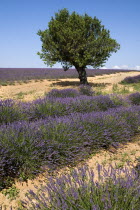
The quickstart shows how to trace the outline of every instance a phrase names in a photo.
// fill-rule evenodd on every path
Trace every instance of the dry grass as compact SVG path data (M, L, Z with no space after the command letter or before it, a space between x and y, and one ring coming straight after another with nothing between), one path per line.
M15 83L15 85L1 86L0 87L0 98L3 99L9 99L7 98L22 100L27 101L31 101L39 97L43 97L45 93L47 93L54 88L60 89L69 88L75 88L77 89L79 85L79 79L77 78L75 79L67 79L51 80L35 81L31 81L28 83ZM93 77L88 77L89 82L92 86L95 91L102 91L107 93L111 93L114 84L117 84L119 90L119 88L123 88L123 86L119 84L126 76L135 76L139 74L140 74L140 72L125 72L127 73L122 72L124 73L119 73L108 75L99 76ZM133 88L130 87L130 91L133 91Z

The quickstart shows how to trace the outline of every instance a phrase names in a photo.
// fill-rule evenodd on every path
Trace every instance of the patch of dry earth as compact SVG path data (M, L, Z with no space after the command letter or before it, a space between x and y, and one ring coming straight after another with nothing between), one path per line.
M51 90L55 88L59 89L70 88L78 88L79 80L78 78L72 79L74 78L70 78L68 79L50 80L36 81L38 82L32 81L30 82L26 84L27 83L18 84L20 83L15 83L15 85L1 86L0 87L0 98L3 99L9 99L7 98L16 99L21 99L17 96L21 93L23 94L23 100L26 101L31 101L39 97L43 97L45 93L47 93ZM103 89L106 90L111 90L113 84L117 84L122 81L125 77L130 76L135 76L140 74L140 72L121 72L123 73L119 73L108 75L99 76L93 77L88 77L88 81L94 86L94 84L104 84L107 86Z

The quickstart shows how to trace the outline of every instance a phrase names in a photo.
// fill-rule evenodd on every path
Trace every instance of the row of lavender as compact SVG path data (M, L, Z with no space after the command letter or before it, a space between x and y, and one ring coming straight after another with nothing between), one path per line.
M122 106L140 105L140 93L134 93L123 99L121 96L113 94L104 96L102 95L95 96L93 91L88 87L81 86L79 89L80 90L68 89L61 90L53 89L46 97L38 99L32 102L17 102L11 99L4 100L0 100L0 125L5 124L11 123L15 121L22 121L20 120L32 121L49 117L57 117L69 115L71 113L88 113L93 111L97 112L98 111L105 111L111 108L116 108Z
M75 69L71 69L68 71L64 72L64 70L62 69L56 68L58 69L51 68L53 69L45 68L0 68L0 82L13 81L25 80L38 79L51 79L70 78L77 78L78 76L77 72ZM123 70L105 69L87 69L87 75L92 77L98 75L109 74L121 72L130 72L130 70Z
M122 84L127 84L136 83L140 83L140 75L136 75L138 76L130 76L125 78L122 82Z
M97 166L97 172L99 180L96 182L95 175L92 169L86 166L80 167L71 171L71 173L66 175L62 175L58 178L50 177L48 181L45 186L41 189L39 189L39 193L35 193L31 190L29 191L28 200L26 201L21 201L25 209L32 209L61 210L78 210L76 209L85 210L90 210L88 209L97 210L109 210L107 209L118 210L126 209L133 210L139 210L140 204L140 176L138 169L135 168L131 169L129 164L124 168L115 169L111 164L108 168L105 168L100 165ZM125 176L125 178L122 178L122 175Z
M40 166L47 165L50 169L54 169L58 166L71 165L75 164L77 160L82 160L85 158L95 150L102 148L106 148L113 143L117 146L119 142L123 143L129 141L131 136L138 132L139 132L140 120L140 106L134 106L130 108L123 107L109 110L105 112L94 112L83 114L79 113L70 115L66 117L62 117L46 119L33 122L21 121L23 122L16 122L9 125L2 125L0 128L0 153L1 161L0 159L1 188L5 187L8 183L7 182L9 177L17 177L21 179L28 178L32 174L37 174L40 170Z
M140 106L138 106L140 99L140 94L136 93L129 96L127 100L115 95L107 96L91 96L93 93L84 89L84 93L88 94L83 96L83 87L82 92L70 89L66 90L53 90L43 99L39 99L31 103L16 103L11 100L0 101L1 122L0 131L0 188L3 188L9 184L9 179L17 177L24 180L40 171L40 166L47 165L51 170L57 167L63 166L67 164L74 164L79 160L83 159L95 150L99 149L103 147L107 148L111 144L117 144L121 142L129 141L131 136L138 132L139 132L140 120Z

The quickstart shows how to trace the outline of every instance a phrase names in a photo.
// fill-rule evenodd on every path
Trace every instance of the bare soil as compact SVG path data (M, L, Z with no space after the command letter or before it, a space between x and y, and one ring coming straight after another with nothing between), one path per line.
M49 92L53 88L61 89L66 88L77 88L77 84L79 83L79 79L61 79L59 80L54 80L48 81L46 80L38 82L32 81L27 84L18 84L7 86L0 86L0 98L4 99L9 98L15 99L19 99L20 92L22 92L24 97L21 99L25 101L30 101L43 96L45 92ZM89 166L89 167L93 169L95 173L95 178L97 175L97 171L96 169L97 163L107 166L110 164L115 165L121 167L128 161L132 162L135 166L137 164L137 160L140 156L140 136L136 136L132 142L125 145L120 145L120 149L111 148L110 146L109 150L103 150L96 154L90 156L90 158L84 162ZM37 177L33 180L29 180L26 182L20 182L16 180L15 186L19 189L19 195L13 200L8 199L8 196L4 196L1 192L0 195L0 209L4 210L10 210L12 205L12 209L17 209L20 204L20 200L26 200L26 194L28 190L32 190L37 191L34 185L39 186L45 185L48 175L46 167L45 172ZM139 72L129 72L125 73L120 73L116 74L99 76L95 77L88 77L88 81L93 84L108 84L107 87L109 87L114 84L118 84L121 81L127 76L134 76L140 74ZM60 174L68 171L68 168L64 168L57 172Z
M39 97L43 97L45 93L47 93L51 90L55 88L58 89L71 88L75 88L77 89L79 85L79 80L78 78L72 79L74 78L69 78L67 79L49 80L37 81L37 82L33 80L28 83L24 83L18 84L20 83L15 83L15 85L1 86L0 87L0 99L15 99L27 101L31 101L38 98ZM130 76L135 76L140 74L140 72L121 72L123 73L119 73L108 75L99 76L93 77L88 77L88 80L94 89L102 87L104 91L111 91L112 89L113 84L117 84L122 81L125 77Z

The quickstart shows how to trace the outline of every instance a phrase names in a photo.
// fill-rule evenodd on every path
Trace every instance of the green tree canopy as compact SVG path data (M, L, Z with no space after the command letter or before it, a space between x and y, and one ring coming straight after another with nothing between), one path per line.
M56 13L55 12L55 17L52 17L48 25L48 29L43 31L39 30L37 34L39 35L42 42L42 50L38 54L45 64L52 67L55 63L60 62L65 70L67 70L74 65L79 75L80 83L83 84L88 84L87 79L85 68L87 68L87 66L91 66L95 68L102 66L111 55L111 53L116 52L120 47L120 46L115 39L110 38L110 30L105 29L104 25L102 25L100 20L95 17L93 18L86 14L80 15L75 12L69 13L68 9L63 9Z

